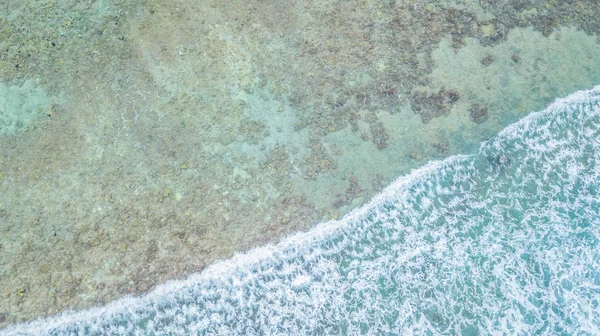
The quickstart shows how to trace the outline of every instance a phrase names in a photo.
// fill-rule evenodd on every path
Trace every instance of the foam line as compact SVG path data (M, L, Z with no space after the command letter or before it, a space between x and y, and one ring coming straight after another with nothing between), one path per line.
M203 286L210 288L211 281L216 281L217 285L234 281L241 282L231 286L233 292L245 286L256 286L256 274L263 274L261 269L270 269L269 260L286 260L291 254L296 258L303 250L308 258L318 258L323 242L333 239L352 239L337 237L349 233L353 227L360 226L360 233L370 238L373 234L368 226L377 221L384 222L397 231L399 214L406 217L403 221L410 222L413 218L417 224L426 216L427 222L436 223L445 220L443 209L449 203L458 216L462 208L454 203L451 195L463 188L459 182L481 178L470 174L474 174L471 168L477 164L481 152L505 150L508 145L502 140L516 138L535 131L540 125L554 122L549 116L560 118L559 113L574 106L596 105L592 113L599 114L597 106L600 100L600 85L590 90L577 92L565 98L558 99L543 111L532 113L518 122L509 126L499 133L498 137L482 144L478 154L453 156L442 161L434 161L397 179L369 202L351 212L339 220L334 220L319 224L311 230L286 237L279 244L270 244L237 254L230 259L217 261L200 273L192 275L183 280L173 280L157 286L152 292L140 297L127 296L104 306L76 312L67 311L55 316L10 326L0 332L1 336L16 335L49 335L66 326L81 326L81 331L90 320L114 320L145 307L160 306L162 301L173 301L175 297L183 296L186 290L194 291ZM451 245L454 238L444 235L455 231L455 226L443 224L431 224L431 235L435 235L438 227L444 230L435 244L427 245L420 238L410 242L411 237L422 237L414 232L414 225L402 225L402 245L393 245L402 250L396 259L397 264L406 264L427 254L434 259L451 252L466 258L462 251ZM427 194L423 190L445 178L445 171L453 174L455 181L448 188L448 193L437 186L439 198L423 196L418 203L411 199ZM311 280L312 274L305 274L298 270L303 265L299 262L293 264L295 268L290 283L296 292L312 285ZM416 322L407 331L413 332L438 328L430 319ZM376 261L377 251L368 251L370 244L362 244L360 250L373 255ZM509 216L525 216L522 222L527 223L527 218L535 215L524 210L524 214L513 214ZM377 263L364 262L362 267L376 267ZM394 308L401 312L408 312L408 306ZM593 322L587 326L587 330L598 330ZM510 293L520 293L519 288L512 288ZM579 168L576 164L571 168L575 174ZM313 290L309 300L317 300ZM363 283L361 288L367 288L373 284ZM512 325L510 330L517 332L518 326ZM170 332L177 334L184 329L175 329ZM561 217L560 211L549 215ZM476 223L465 223L459 225L481 225ZM392 235L397 232L377 231ZM296 301L300 296L288 296ZM243 297L239 303L248 304ZM355 253L345 248L344 253ZM545 137L552 132L544 130ZM350 240L343 248L353 244ZM511 318L507 317L506 323L510 324ZM479 211L475 204L472 211ZM468 194L468 200L476 198ZM238 275L251 273L255 276ZM411 243L422 245L411 247ZM116 330L108 334L119 334ZM260 293L268 298L268 293ZM516 203L512 208L519 208ZM474 214L463 214L470 217ZM464 178L458 175L465 174Z
M236 269L255 264L260 261L277 255L279 251L298 246L308 245L315 241L325 239L341 227L352 221L357 221L365 217L367 213L387 199L397 197L403 188L436 172L442 165L449 164L463 157L457 155L441 161L432 161L406 175L399 178L364 205L353 210L339 220L331 220L317 225L308 231L296 233L285 238L278 244L269 244L255 248L243 253L237 253L231 259L218 260L199 273L193 274L182 280L171 280L159 285L148 294L138 297L129 295L103 306L80 311L74 311L68 310L58 315L8 327L0 332L0 336L29 334L34 335L49 334L53 330L62 325L75 324L102 316L108 318L123 311L133 310L137 307L150 304L160 298L210 279L226 277L232 274Z

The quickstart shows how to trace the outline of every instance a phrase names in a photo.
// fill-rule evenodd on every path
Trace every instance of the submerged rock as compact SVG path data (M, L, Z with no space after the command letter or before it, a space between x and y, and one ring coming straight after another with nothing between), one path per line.
M488 119L488 108L486 107L481 107L477 104L473 104L471 108L470 109L470 114L471 118L475 123L480 124L484 122Z

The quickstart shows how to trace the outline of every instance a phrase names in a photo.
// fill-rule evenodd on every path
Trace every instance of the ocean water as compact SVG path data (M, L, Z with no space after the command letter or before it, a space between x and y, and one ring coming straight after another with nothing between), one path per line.
M7 328L0 335L318 335L336 334L399 335L404 334L497 335L600 335L600 87L557 100L543 111L531 114L481 145L478 152L431 163L397 180L369 203L340 220L323 223L310 231L292 236L277 245L268 245L214 264L203 272L185 280L166 283L144 297L122 299L105 306L81 312L67 312L61 315Z

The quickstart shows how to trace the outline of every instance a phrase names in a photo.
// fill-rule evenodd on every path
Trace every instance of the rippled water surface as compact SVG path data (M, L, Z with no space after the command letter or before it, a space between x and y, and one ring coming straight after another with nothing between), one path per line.
M100 335L275 334L463 334L569 334L592 335L600 333L600 255L598 251L600 232L600 88L571 95L503 130L498 136L483 144L477 153L432 163L397 180L370 203L341 220L322 224L310 232L293 236L278 245L269 245L214 265L204 272L185 281L168 283L146 297L120 300L107 307L63 316L9 329L4 334Z
M450 334L598 334L598 110L600 71L600 5L597 0L556 1L532 0L469 1L465 0L229 0L0 0L0 334L63 335L241 334Z

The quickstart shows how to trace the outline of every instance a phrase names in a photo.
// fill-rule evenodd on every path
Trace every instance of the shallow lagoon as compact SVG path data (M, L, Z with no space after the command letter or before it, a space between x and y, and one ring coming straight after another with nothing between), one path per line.
M343 215L362 204L397 178L433 159L476 152L481 142L535 110L541 110L556 98L600 83L600 52L591 18L598 17L596 4L581 1L574 5L537 3L478 4L451 2L336 3L332 2L270 3L259 2L201 3L182 1L172 3L104 1L93 2L7 1L0 5L1 38L0 135L0 321L3 325L71 309L102 305L128 293L144 293L160 282L201 271L212 262Z

